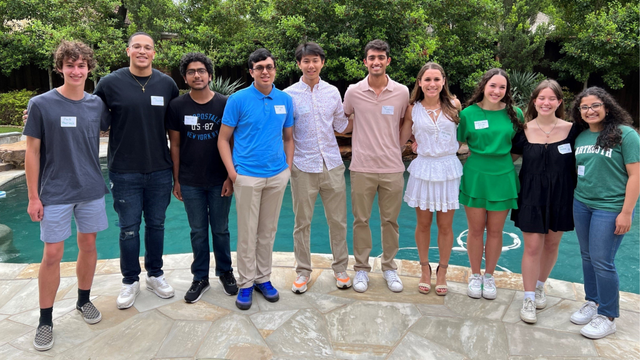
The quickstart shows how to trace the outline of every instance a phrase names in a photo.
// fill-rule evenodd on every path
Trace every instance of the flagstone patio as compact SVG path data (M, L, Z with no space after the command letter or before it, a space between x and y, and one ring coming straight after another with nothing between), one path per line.
M569 315L581 306L584 295L582 285L555 280L547 281L548 306L538 313L538 324L527 325L518 318L523 296L520 274L496 273L498 296L496 300L472 299L466 295L466 280L470 269L451 265L449 269L449 294L444 297L420 294L417 290L420 268L417 262L401 260L397 263L406 290L398 294L389 291L380 271L379 259L371 259L373 269L369 290L364 293L336 289L329 255L312 255L314 270L308 292L301 295L293 294L289 289L295 277L293 253L275 253L272 281L281 294L280 301L271 304L255 293L253 307L248 312L236 309L234 296L226 296L217 282L213 280L211 289L196 304L185 304L183 297L191 282L190 266L192 254L166 255L164 268L167 280L176 290L176 297L169 299L161 299L143 288L133 308L119 311L115 305L121 282L118 260L99 260L91 298L104 317L97 325L87 325L75 309L77 286L74 263L63 263L61 267L62 278L54 307L55 346L47 352L35 352L32 342L39 317L37 283L38 264L0 264L0 359L297 359L502 359L521 360L544 359L640 359L640 295L621 293L621 316L617 321L617 333L594 342L579 335L580 327L569 322Z

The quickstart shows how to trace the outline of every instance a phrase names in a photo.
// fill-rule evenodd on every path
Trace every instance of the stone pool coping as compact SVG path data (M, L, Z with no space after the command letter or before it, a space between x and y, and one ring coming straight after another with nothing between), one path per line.
M0 264L0 359L85 359L89 358L200 359L224 358L233 359L500 359L520 360L544 359L640 359L640 295L621 292L621 317L617 321L617 333L594 342L579 335L580 327L570 323L567 317L582 304L584 292L581 284L551 279L547 283L548 307L538 313L538 324L525 324L518 319L523 295L520 274L496 272L497 300L471 299L465 294L469 268L450 265L448 273L449 292L448 296L424 295L416 291L421 269L417 261L397 260L399 273L405 285L403 293L393 293L388 290L382 276L379 259L371 258L370 289L364 293L336 289L331 268L331 255L312 254L313 271L307 294L295 295L289 289L295 277L293 253L276 252L273 256L272 281L281 294L281 300L272 304L255 294L252 309L243 312L234 307L234 296L226 296L212 274L211 288L197 304L186 304L182 299L191 282L191 254L164 255L165 276L177 291L173 299L161 299L146 290L142 279L141 292L134 306L126 310L116 310L115 303L121 280L118 259L99 260L92 290L93 301L103 314L103 320L97 325L86 325L74 308L77 290L74 261L61 264L61 281L54 308L55 346L46 353L35 352L31 345L38 317L37 276L39 264ZM354 261L350 256L350 269Z

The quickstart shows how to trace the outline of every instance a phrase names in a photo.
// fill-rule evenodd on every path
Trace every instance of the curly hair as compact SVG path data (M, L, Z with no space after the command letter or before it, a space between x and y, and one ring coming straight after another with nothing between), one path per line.
M622 132L619 128L619 125L624 125L631 126L633 122L631 117L628 112L621 107L610 94L603 89L595 86L583 90L575 99L571 114L573 121L578 123L584 129L588 129L589 125L584 121L580 108L583 97L594 96L600 100L604 105L605 116L602 122L603 128L596 140L595 149L601 149L608 150L622 143Z
M95 59L93 50L87 45L79 41L72 41L62 40L54 53L55 70L62 75L61 69L62 70L65 58L72 60L74 62L80 59L86 61L88 71L92 70L96 67L97 63Z
M505 70L498 68L494 68L487 71L481 78L476 87L473 94L466 104L468 106L480 102L484 99L484 90L490 80L495 76L503 76L506 80L506 89L505 94L501 101L505 104L507 113L513 125L514 130L518 131L522 129L523 125L518 118L515 109L515 103L512 97L510 80Z
M419 84L426 71L430 69L435 69L440 72L444 82L443 87L439 94L439 99L442 110L454 123L459 124L459 117L458 110L453 103L455 97L450 93L446 75L442 66L434 62L427 62L420 70L417 76L415 85L411 93L409 103L413 105L417 102L422 101L425 97L421 87Z
M538 116L538 113L535 107L535 102L541 91L548 88L551 89L556 97L556 99L560 101L559 105L555 112L555 116L560 119L564 119L565 110L564 105L562 88L556 80L549 79L544 80L535 88L530 97L529 103L528 103L525 114L525 119L527 123L532 120Z
M201 62L205 67L207 71L208 75L213 75L213 71L214 71L212 62L205 54L197 52L191 52L184 55L181 59L179 65L179 69L180 73L184 78L186 75L188 65L194 62Z

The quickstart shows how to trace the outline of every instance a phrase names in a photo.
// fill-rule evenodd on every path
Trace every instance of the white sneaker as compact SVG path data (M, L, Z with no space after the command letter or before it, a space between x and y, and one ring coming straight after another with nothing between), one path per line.
M117 298L116 303L118 309L126 309L131 307L134 303L136 298L140 291L140 285L138 281L137 281L132 284L122 284L121 290Z
M535 290L535 305L536 309L543 309L546 307L547 301L544 289L544 286L537 286Z
M582 307L571 315L570 320L573 324L582 325L588 324L597 313L597 307L594 301L586 301L582 306Z
M472 274L469 278L469 283L467 291L467 293L469 297L479 299L482 295L482 286L483 282L482 277L480 274Z
M146 283L147 289L154 293L159 297L165 299L173 297L175 294L174 290L166 281L163 275L156 277L151 277L147 275L146 278Z
M352 282L350 278L346 272L334 272L334 276L336 280L336 286L341 289L345 289L350 287L352 286Z
M310 278L303 275L298 275L295 281L292 285L292 292L297 294L301 294L307 291L307 284Z
M494 277L490 274L487 278L487 274L486 273L483 277L482 296L486 299L492 300L496 298L497 294L497 289L496 289Z
M387 282L388 288L393 292L401 292L403 289L403 285L401 280L398 276L396 270L385 270L383 276L384 278Z
M356 292L360 292L360 293L364 292L368 289L368 285L369 279L366 271L357 271L354 280L353 287Z
M584 336L591 339L599 339L607 336L616 332L616 326L614 321L609 320L606 316L598 314L585 326L581 329L580 333Z
M533 324L537 322L536 309L534 301L529 298L525 298L523 302L523 306L521 310L520 311L520 317L524 322L528 323Z

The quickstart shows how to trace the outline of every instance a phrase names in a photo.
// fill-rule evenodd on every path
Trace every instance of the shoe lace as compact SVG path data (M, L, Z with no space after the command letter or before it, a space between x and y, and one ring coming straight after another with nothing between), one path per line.
M591 303L589 302L585 302L587 303L584 303L578 311L579 311L579 313L583 314L587 313L590 309L591 307Z
M274 289L274 288L269 280L268 282L266 282L259 285L265 289L265 290L269 291Z
M223 273L222 276L224 282L230 284L235 284L235 278L232 273L233 272L225 272L227 273Z
M544 288L542 287L536 287L535 291L535 295L538 297L540 297L544 296Z
M590 326L597 328L607 319L605 316L601 315L598 315L592 319L590 323Z
M482 283L482 278L479 276L472 276L470 279L470 283L469 285L473 287L480 287Z
M385 273L387 280L393 283L394 282L398 282L400 281L398 276L396 272L392 270L386 270Z
M240 291L240 296L244 296L242 297L249 296L252 292L253 288L242 288L238 290Z
M301 284L306 282L308 278L306 276L302 275L298 275L295 282Z
M365 271L359 271L356 273L355 280L357 282L361 282L368 281L369 279Z
M535 307L534 303L531 299L527 298L526 300L525 298L524 307L525 311L535 311Z
M485 287L494 288L495 288L495 282L494 277L492 277L486 278L485 276L484 283Z
M346 272L339 272L335 274L336 278L343 279L348 278L348 276Z

